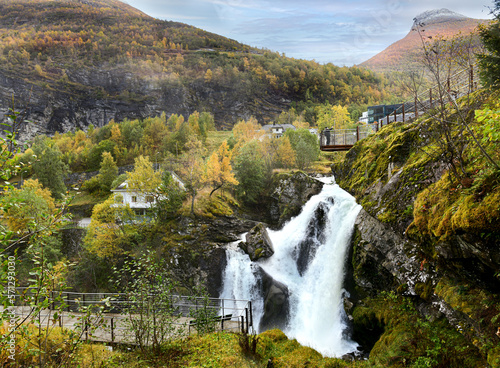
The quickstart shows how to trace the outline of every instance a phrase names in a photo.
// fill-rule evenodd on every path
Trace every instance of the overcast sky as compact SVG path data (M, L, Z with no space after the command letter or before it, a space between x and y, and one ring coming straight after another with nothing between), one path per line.
M394 42L404 37L410 30L413 18L424 11L445 8L472 18L485 19L491 18L489 8L493 7L493 0L353 0L349 1L333 0L147 0L123 0L127 3L156 18L186 23L258 48L265 48L285 54L289 57L312 60L322 63L331 62L338 66L359 64L381 51Z

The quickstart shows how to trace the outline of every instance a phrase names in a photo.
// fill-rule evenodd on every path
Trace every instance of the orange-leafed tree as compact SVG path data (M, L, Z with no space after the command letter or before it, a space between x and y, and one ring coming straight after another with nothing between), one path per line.
M261 126L256 119L253 117L246 121L242 120L237 123L233 128L232 132L236 143L236 152L243 145L248 142L254 139L258 139L264 135L264 131L263 131Z

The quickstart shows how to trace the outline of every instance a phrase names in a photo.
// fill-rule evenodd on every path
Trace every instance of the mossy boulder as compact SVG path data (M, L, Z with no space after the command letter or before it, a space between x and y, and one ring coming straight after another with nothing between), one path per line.
M252 261L256 261L261 258L268 258L274 254L274 249L270 238L265 225L263 223L259 223L246 234L246 242L240 242L238 246L248 255Z
M300 171L289 173L279 173L274 175L273 179L268 191L268 204L269 221L271 225L281 227L289 220L300 213L304 204L313 196L321 192L324 184L320 181Z

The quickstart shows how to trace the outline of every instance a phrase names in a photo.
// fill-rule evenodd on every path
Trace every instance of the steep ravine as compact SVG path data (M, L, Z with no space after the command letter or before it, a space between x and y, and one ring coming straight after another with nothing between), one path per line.
M424 350L422 359L432 360L434 352L445 360L447 355L454 355L446 364L453 366L462 360L464 368L481 362L481 366L499 366L500 338L495 334L500 324L499 281L495 274L500 263L498 244L494 227L490 236L482 238L473 231L451 234L445 238L436 239L416 231L414 224L414 207L417 196L430 185L440 180L446 171L443 164L426 159L415 159L419 133L410 126L394 126L355 146L346 156L344 161L331 167L338 183L357 198L364 208L357 217L351 255L352 278L349 286L352 296L347 309L353 315L355 332L354 339L361 343L367 351L371 351L370 358L384 363L413 351L413 356L419 353L418 343L429 344ZM403 319L395 318L388 309L391 300L397 301L396 305L407 305L417 311L415 326L426 326L410 332ZM467 362L458 350L451 352L447 350L452 344L462 344L464 349L471 349L463 356L474 357L473 363ZM396 339L405 337L408 343L398 350ZM443 345L432 342L432 334L441 338ZM406 311L403 307L400 312L404 315Z

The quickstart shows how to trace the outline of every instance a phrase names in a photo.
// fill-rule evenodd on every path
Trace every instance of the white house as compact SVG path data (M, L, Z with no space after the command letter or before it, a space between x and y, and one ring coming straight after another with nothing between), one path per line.
M291 129L296 130L296 127L291 124L267 124L269 125L265 125L261 128L267 133L265 134L269 135L274 138L279 138L283 136L286 130Z
M121 204L116 204L116 206L128 204L131 209L140 214L145 214L148 209L152 208L155 204L156 200L154 196L146 194L136 190L132 190L128 188L128 182L127 180L114 189L110 191L114 193L115 198L119 196L121 197ZM177 183L182 190L185 190L185 186L181 179L173 172L171 172L172 177Z
M154 204L155 200L153 196L149 195L145 195L144 193L137 191L128 189L128 181L125 181L117 187L115 189L111 190L114 194L115 198L120 198L121 202L114 206L127 205L133 210L140 213L145 214L146 210L151 208Z

